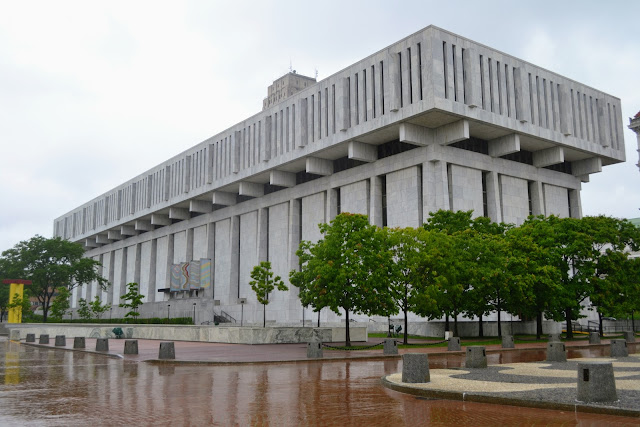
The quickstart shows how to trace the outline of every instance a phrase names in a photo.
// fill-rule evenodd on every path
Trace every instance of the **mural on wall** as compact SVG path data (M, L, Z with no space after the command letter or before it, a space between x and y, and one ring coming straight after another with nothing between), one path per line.
M170 291L173 292L204 289L211 286L211 259L201 259L189 262L176 264L171 265L171 276Z

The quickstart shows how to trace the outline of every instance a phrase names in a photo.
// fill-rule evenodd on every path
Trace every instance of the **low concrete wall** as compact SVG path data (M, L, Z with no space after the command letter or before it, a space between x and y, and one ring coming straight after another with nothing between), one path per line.
M445 327L445 322L441 321L430 321L428 322L409 322L408 327L409 334L413 334L421 336L440 337L444 337ZM536 334L536 324L534 321L522 322L512 322L503 320L501 323L503 335L526 334ZM468 337L478 336L479 330L477 321L458 321L459 336ZM562 332L562 323L551 321L543 321L543 334L558 333ZM483 322L483 332L484 336L498 336L497 322L491 322ZM369 332L388 332L388 327L387 323L375 322L369 322ZM394 327L401 325L404 329L404 321L392 321ZM453 321L450 321L450 329L453 330Z
M49 336L64 335L71 337L116 338L111 329L118 327L122 328L125 339L147 339L245 344L304 343L309 342L313 336L324 342L337 342L344 341L345 333L345 328L332 327L318 328L286 327L269 327L265 328L247 327L171 325L87 324L48 324L8 324L7 329L19 331L21 340L25 338L28 333L41 334L48 334ZM350 329L351 340L364 342L368 341L367 326L352 327Z

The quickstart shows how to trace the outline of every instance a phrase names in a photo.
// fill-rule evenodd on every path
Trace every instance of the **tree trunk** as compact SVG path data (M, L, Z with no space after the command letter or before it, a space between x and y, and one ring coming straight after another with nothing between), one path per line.
M573 334L571 321L572 319L571 313L571 309L566 309L565 312L566 324L567 336L566 334L567 339L573 339Z
M540 340L541 339L542 331L542 312L538 312L536 316L536 324L537 322L536 331L536 339Z
M502 337L501 320L501 312L499 304L497 313L498 319L497 317L498 329L498 336L499 338Z
M317 326L319 329L320 325L320 310L318 310L318 315Z
M407 316L408 312L407 311L407 306L405 302L404 311L404 329L403 340L403 344L408 344L408 321Z
M445 316L445 330L448 331L450 330L449 316L448 312Z
M604 336L603 329L603 320L602 315L598 310L599 324L599 336L602 337Z
M266 304L263 304L263 328L266 328Z
M632 330L635 332L636 331L635 327L634 310L632 310L631 313L632 326Z
M346 316L346 320L345 341L345 345L347 346L351 346L350 336L349 319L349 310L347 309L345 309Z
M479 331L478 335L479 337L483 337L484 336L483 331L483 318L482 314L480 314L479 319L478 328L479 326Z
M453 314L454 316L453 321L454 319L454 335L455 337L459 337L458 330L458 321L457 317L458 313L454 312Z

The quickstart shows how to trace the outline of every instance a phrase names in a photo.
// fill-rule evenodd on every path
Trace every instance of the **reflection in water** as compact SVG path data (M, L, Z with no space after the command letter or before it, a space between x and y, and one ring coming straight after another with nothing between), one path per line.
M401 362L397 360L346 362L316 362L275 365L195 366L151 365L109 358L92 354L37 348L4 341L0 346L0 425L131 425L135 424L220 425L405 425L479 425L584 424L606 421L609 425L621 422L638 421L633 419L451 401L422 399L388 390L380 385L380 376L401 371ZM526 357L537 358L539 352L534 351ZM504 352L502 362L512 355ZM446 364L442 359L435 363Z

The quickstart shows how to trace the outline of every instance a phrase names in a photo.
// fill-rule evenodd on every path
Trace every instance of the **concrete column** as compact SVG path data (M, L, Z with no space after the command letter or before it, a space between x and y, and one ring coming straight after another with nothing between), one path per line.
M546 215L545 213L544 194L543 189L542 182L538 181L529 182L529 188L530 196L532 204L532 215Z
M134 282L138 284L140 288L141 264L141 253L142 245L139 243L135 245L135 254L134 275L134 279L133 277Z
M240 257L240 216L236 215L231 217L230 238L230 246L231 252L229 269L230 267L230 276L229 291L230 301L234 301L238 297L239 289L239 279Z
M216 281L215 272L215 263L214 265L216 255L215 250L215 223L207 223L207 258L212 260L211 267L211 281L212 285L204 290L203 297L209 299L215 299L215 285Z
M487 213L492 221L497 223L502 222L503 218L502 211L502 203L500 195L500 179L498 173L495 171L485 172L486 185Z
M122 259L120 275L120 283L119 296L124 295L127 291L127 266L128 250L127 246L122 249Z
M565 136L569 136L573 134L573 116L571 106L571 99L568 86L565 84L561 84L559 87L558 94L560 125L560 130Z
M400 60L397 52L389 51L387 57L386 61L389 65L388 79L389 93L388 100L389 98L389 111L394 112L398 111L401 106L400 103L401 90L400 83Z
M194 229L189 227L186 231L186 242L185 261L189 262L194 259L193 258L193 253L194 233Z
M258 251L257 256L258 262L268 261L268 235L269 213L269 208L261 208L258 212L258 228L257 251Z
M301 213L301 199L292 199L289 204L289 240L288 244L289 250L289 270L299 270L299 259L296 254L301 240L301 220L302 222Z
M434 212L440 209L450 210L448 177L447 170L447 165L445 161L438 160L434 160L423 163L423 199L424 207L423 212L424 218L423 223L428 219L429 212Z
M515 91L515 101L516 119L523 123L529 122L531 115L530 108L529 95L528 76L525 70L521 67L514 68L513 76Z
M370 214L369 218L370 224L375 225L379 227L383 227L382 206L382 180L380 176L375 176L371 178L370 189L370 206L369 210Z
M366 92L365 87L365 79L364 75L367 70L360 70L358 74L358 110L357 108L358 114L358 123L362 124L366 121L365 119L367 110L367 106L365 100L365 96Z
M470 107L477 107L481 102L480 92L481 90L479 78L480 74L477 50L469 48L464 50L464 55L462 59L462 64L464 71L464 75L465 79L464 84L464 95L465 93L464 102Z
M336 88L336 109L335 113L336 121L336 131L341 132L346 131L349 127L349 114L350 116L349 104L348 83L347 78L340 78L337 83Z
M169 288L171 283L171 266L174 261L174 234L168 234L167 237L167 255L164 264L158 267L164 269L166 277L165 284L166 288Z
M149 278L147 301L150 302L155 302L160 300L157 295L156 279L157 257L157 239L152 239L151 243L148 278Z
M299 100L298 108L296 114L296 128L295 132L296 140L296 147L303 147L307 145L308 141L308 102L307 97Z
M579 219L582 218L581 202L580 195L580 190L568 189L570 205L570 217Z
M326 211L325 218L327 223L333 220L338 214L337 210L338 200L338 193L336 189L330 189L327 191L326 202Z

